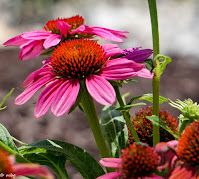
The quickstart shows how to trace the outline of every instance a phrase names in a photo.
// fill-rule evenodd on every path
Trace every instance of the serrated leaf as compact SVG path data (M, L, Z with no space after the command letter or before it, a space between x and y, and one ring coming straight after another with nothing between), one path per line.
M146 103L138 103L134 104L126 105L122 107L115 109L121 112L129 111L132 107L144 105L146 105Z
M166 67L166 65L170 63L172 61L170 57L159 54L155 57L155 61L156 59L159 60L159 66L160 64L159 69L159 75L161 75ZM155 68L153 72L156 74L156 70Z
M88 153L84 150L75 145L60 141L56 140L45 140L37 142L28 145L29 149L27 149L27 155L31 153L29 152L32 150L40 150L44 149L47 151L42 153L50 154L56 156L60 156L60 155L64 156L66 160L70 162L82 175L85 179L96 178L104 174L104 172L103 170L96 160ZM25 153L24 149L20 151L25 155ZM39 154L42 152L40 151L37 153Z
M21 147L19 150L22 155L23 153L23 156L33 163L38 163L41 165L45 165L51 168L56 174L58 178L62 178L67 179L69 178L67 172L65 168L66 157L62 154L57 152L53 153L52 152L47 150L48 149L43 149L31 147Z
M125 149L128 138L128 131L126 125L126 123L121 113L122 112L117 111L115 107L111 106L105 106L102 110L101 119L100 124L105 138L108 143L110 148L111 154L114 157L119 157L121 153L121 149Z
M178 139L177 133L176 135L162 120L158 117L159 116L153 115L151 116L146 116L147 120L148 119L152 122L154 123L152 124L155 124L161 127L171 134L172 135L177 139Z
M10 92L6 95L0 103L0 110L2 110L6 108L7 106L2 107L2 106L6 100L12 93L14 90L14 88L12 88Z
M153 95L151 94L142 94L144 95L137 96L132 98L128 104L129 105L134 103L135 101L140 100L145 100L150 102L153 103ZM165 97L159 96L159 103L162 104L164 102L168 102L168 101Z
M1 124L0 125L0 141L13 150L17 152L18 152L18 150L13 140L12 139L11 135L9 133L5 127Z

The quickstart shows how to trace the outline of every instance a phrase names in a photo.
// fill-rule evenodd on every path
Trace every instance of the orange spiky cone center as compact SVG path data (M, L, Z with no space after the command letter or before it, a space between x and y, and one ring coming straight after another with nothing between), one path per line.
M102 47L94 41L80 39L78 40L73 40L62 43L56 48L51 59L51 66L52 66L54 70L53 71L57 76L69 78L84 78L90 74L94 74L100 71L100 69L108 59L105 58L105 53Z
M122 173L122 178L135 178L139 177L150 176L156 169L160 162L159 156L158 155L154 150L153 148L148 146L147 144L141 143L133 143L133 144L126 148L121 157L122 160L120 172Z
M177 154L181 160L190 165L194 167L199 167L199 119L197 122L195 121L190 125L186 127L179 140L179 143L177 149Z
M46 26L42 27L45 29L43 30L50 31L51 31L56 34L60 34L60 31L57 26L57 21L62 21L67 23L72 26L70 29L70 30L78 28L79 26L84 24L84 20L82 16L76 15L78 16L74 16L70 18L59 18L55 20L48 21L46 24Z

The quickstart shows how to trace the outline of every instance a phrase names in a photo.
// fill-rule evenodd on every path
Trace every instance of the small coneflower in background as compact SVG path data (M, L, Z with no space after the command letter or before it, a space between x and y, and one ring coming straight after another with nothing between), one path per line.
M153 174L157 170L160 163L160 158L154 149L146 144L142 143L138 142L140 143L134 143L132 144L124 150L122 150L122 156L119 158L104 158L100 160L100 164L105 167L114 168L119 169L115 172L111 172L102 176L101 176L96 179L114 179L118 178L125 179L162 179L162 177Z
M18 164L20 163L15 163L15 156L11 155L10 157L8 153L9 152L7 152L0 148L0 178L4 179L8 179L17 178L21 176L25 176L40 177L44 179L54 179L54 177L49 170L45 167L38 164L24 163Z
M177 164L174 169L171 173L169 179L180 179L184 178L189 179L187 178L194 179L198 179L199 177L199 172L198 174L199 166L199 119L198 121L194 121L193 123L186 127L182 134L181 135L180 139L178 140L179 142L176 151L178 158L177 160L176 158L176 164Z
M15 104L20 105L26 102L39 90L44 87L45 87L41 93L36 104L35 113L35 117L38 118L45 114L51 106L52 113L57 116L63 115L69 111L76 101L80 88L80 82L96 101L103 105L112 105L116 99L116 95L113 86L108 82L110 81L130 79L135 76L141 76L151 78L154 76L145 68L145 64L136 63L132 58L136 59L133 54L137 54L138 51L128 52L129 56L131 53L133 57L125 57L125 55L120 58L110 59L110 49L114 49L114 53L115 55L117 50L110 45L107 47L101 46L92 40L84 39L76 39L78 40L73 40L62 43L56 48L52 56L43 67L30 74L24 82L22 87L28 87L15 99ZM118 49L119 53L122 49ZM137 58L141 58L139 54Z
M38 56L43 52L48 49L59 44L61 41L64 42L69 40L87 38L93 38L94 36L98 36L104 39L105 40L109 40L119 42L123 42L122 39L127 37L124 34L129 32L125 31L119 31L105 28L101 27L91 27L89 26L84 24L84 18L78 15L70 18L59 18L55 20L48 21L44 27L43 26L43 30L38 30L27 32L22 33L22 34L10 39L3 44L6 46L19 46L19 49L21 49L20 56L19 54L19 59L24 60L26 60L34 58Z
M151 146L153 146L153 128L152 130L153 125L151 121L146 118L146 116L152 116L153 114L153 108L151 107L146 107L148 108L143 108L138 112L136 113L135 117L132 117L132 122L136 130L138 135L141 142L149 144ZM159 110L159 117L173 132L177 134L178 130L178 121L166 111ZM161 142L165 142L176 139L171 135L171 134L162 128L160 126L160 140ZM128 145L132 144L135 141L129 129Z

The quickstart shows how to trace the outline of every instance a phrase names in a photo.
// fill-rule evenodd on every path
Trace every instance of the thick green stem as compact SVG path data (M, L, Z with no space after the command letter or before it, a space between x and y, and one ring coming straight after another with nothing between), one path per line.
M109 151L105 141L105 139L102 132L99 122L98 116L96 111L93 99L87 91L86 89L85 89L82 95L81 99L81 103L84 111L86 115L92 131L98 148L102 158L106 158L111 156L109 156Z
M158 22L157 11L156 0L148 0L149 8L150 12L152 29L153 43L153 53L154 59L159 53L159 37ZM159 62L156 58L153 63L155 68L157 69L154 77L152 81L153 91L153 114L157 116L159 116L159 85L160 81L159 66ZM154 146L160 141L159 126L154 124L153 125L153 144Z
M127 112L122 112L124 118L132 134L135 141L135 142L139 142L140 141L136 131L130 118L130 114ZM116 96L119 103L122 108L124 105L124 103L120 93L119 88L120 87L116 86L114 88L116 92Z

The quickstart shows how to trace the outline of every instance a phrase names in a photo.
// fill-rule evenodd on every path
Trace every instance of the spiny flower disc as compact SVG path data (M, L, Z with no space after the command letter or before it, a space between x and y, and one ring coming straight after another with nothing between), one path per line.
M134 178L139 177L150 176L156 169L159 164L160 160L158 155L154 150L154 149L150 147L146 144L142 143L133 143L133 144L126 148L126 150L124 150L122 155L121 157L122 161L121 165L122 165L121 171L120 171L122 174L122 178Z
M8 153L0 148L0 174L3 173L4 175L5 176L1 177L3 179L8 178L6 179L11 178L7 176L6 178L6 174L10 174L13 173L12 167L10 162L8 158Z
M54 69L54 71L58 76L68 78L83 78L88 75L97 73L104 64L108 59L105 58L105 53L102 47L94 41L93 41L81 39L77 40L73 40L62 43L56 48L54 54L53 52L53 57L51 57L51 64Z
M56 34L60 34L60 31L57 26L57 21L63 21L69 24L69 25L73 25L72 26L70 29L70 30L78 28L79 26L84 24L84 20L82 16L77 15L75 16L74 16L70 18L59 18L55 20L49 21L47 22L45 27L44 28L43 26L44 30L49 31L51 31Z
M152 122L148 119L145 117L150 116L154 115L153 114L153 107L150 106L146 108L142 108L139 112L138 111L134 117L132 117L132 122L135 127L141 142L147 143L149 146L153 146L153 133L152 126L153 126ZM168 111L159 110L159 118L175 133L179 132L178 131L177 119L176 119L167 112ZM176 139L171 134L162 128L160 126L160 141L162 142L166 142ZM128 145L132 144L135 141L129 129Z
M190 165L195 167L199 167L199 120L194 122L191 125L187 126L182 134L180 140L179 138L179 143L177 149L177 154L181 160Z

